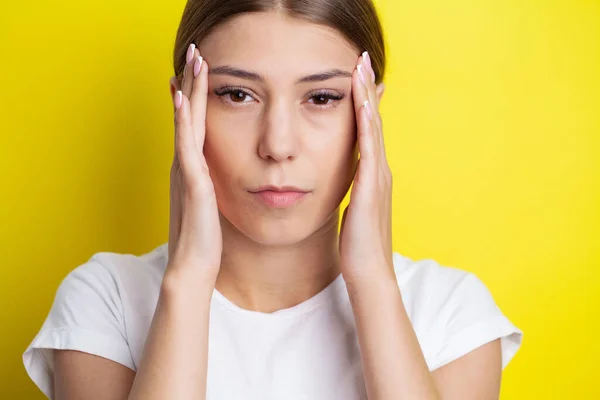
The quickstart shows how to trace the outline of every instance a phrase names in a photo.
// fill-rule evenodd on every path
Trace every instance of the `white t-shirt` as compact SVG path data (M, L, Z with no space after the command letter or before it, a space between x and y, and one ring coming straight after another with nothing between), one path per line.
M330 285L311 298L298 305L271 313L263 313L243 309L231 302L215 289L212 296L209 331L209 354L207 384L207 400L272 399L301 400L350 400L367 399L365 389L354 318L343 278L340 274ZM47 397L53 398L53 361L51 349L71 349L98 355L121 364L135 371L140 361L144 344L158 299L159 289L167 262L167 243L143 255L100 252L68 274L58 288L51 310L40 330L22 356L28 374ZM503 369L521 346L522 334L500 311L487 288L475 275L455 268L442 266L430 259L414 261L395 252L393 258L395 270L405 306L430 370L434 370L497 338L501 338Z

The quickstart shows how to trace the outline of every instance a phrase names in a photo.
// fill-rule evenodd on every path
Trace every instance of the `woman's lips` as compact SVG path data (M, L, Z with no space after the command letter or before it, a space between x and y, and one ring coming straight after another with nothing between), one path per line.
M251 193L266 204L272 207L276 207L281 208L290 206L296 203L302 199L308 192L290 191L282 191L264 190L262 191Z

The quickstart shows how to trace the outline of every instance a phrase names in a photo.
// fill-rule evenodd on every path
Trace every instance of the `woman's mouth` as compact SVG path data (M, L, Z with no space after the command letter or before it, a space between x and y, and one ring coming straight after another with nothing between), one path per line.
M309 193L295 188L291 189L283 188L267 188L269 189L260 190L250 193L265 204L271 207L282 208L291 206L297 203Z

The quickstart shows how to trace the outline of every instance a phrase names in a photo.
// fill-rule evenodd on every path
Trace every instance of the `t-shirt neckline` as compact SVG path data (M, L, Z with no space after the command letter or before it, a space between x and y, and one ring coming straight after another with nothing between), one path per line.
M269 313L245 309L237 305L231 301L214 287L212 298L217 301L220 305L224 306L230 310L247 316L266 319L272 318L289 317L295 317L309 312L327 303L327 300L336 294L345 283L341 272L323 289L308 299L296 305Z
M211 298L219 304L234 312L244 315L258 318L269 319L275 319L281 317L292 317L301 315L309 312L319 307L324 304L339 292L345 285L345 281L341 272L325 288L310 298L296 305L270 313L263 312L245 309L232 302L214 287ZM162 244L161 248L165 265L168 261L168 242Z

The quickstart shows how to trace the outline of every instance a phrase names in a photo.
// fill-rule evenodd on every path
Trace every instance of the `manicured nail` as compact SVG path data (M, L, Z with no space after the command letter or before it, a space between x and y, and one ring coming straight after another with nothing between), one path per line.
M183 91L179 90L176 92L175 99L175 105L176 109L179 109L182 103L182 92Z
M375 75L374 71L372 67L370 56L367 51L366 51L362 53L363 59L363 63L364 61L365 65L371 76L373 84L375 81Z
M187 64L192 60L194 56L195 44L193 43L192 42L188 48L188 50L186 56L186 64Z
M367 68L369 68L371 64L369 55L367 51L362 52L363 62Z
M363 106L365 108L367 116L369 120L372 120L372 113L369 101L367 100L365 100Z
M362 68L363 66L359 64L360 65L357 65L358 74L361 82L364 84L362 85L366 85L366 81L364 75L363 68Z
M201 56L197 56L194 65L193 69L194 77L195 77L199 74L201 67L203 58Z

